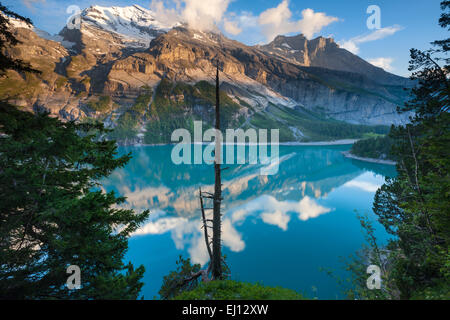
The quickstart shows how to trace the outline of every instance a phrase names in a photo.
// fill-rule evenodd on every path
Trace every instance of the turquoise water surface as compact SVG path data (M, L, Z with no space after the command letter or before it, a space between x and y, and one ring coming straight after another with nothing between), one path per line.
M341 257L346 257L360 249L364 239L355 211L361 214L367 213L375 221L375 217L371 210L374 194L386 177L395 175L395 167L362 162L345 158L341 153L351 146L280 146L280 161L278 174L270 176L260 176L260 165L231 165L229 169L223 172L223 250L231 270L233 279L289 288L302 292L311 298L328 299L343 298L335 281L320 268L334 269L336 274L343 276ZM163 276L175 269L178 256L190 257L193 262L202 264L207 263L208 259L201 226L198 193L199 186L205 191L212 191L214 180L213 165L174 165L171 160L172 145L157 146L123 147L119 149L121 154L132 152L133 158L125 168L115 171L103 184L107 191L114 190L127 198L126 206L138 210L151 209L151 217L130 239L126 261L132 261L135 266L144 265L146 269L142 293L146 299L157 298ZM376 222L378 240L384 242L389 238L380 225Z

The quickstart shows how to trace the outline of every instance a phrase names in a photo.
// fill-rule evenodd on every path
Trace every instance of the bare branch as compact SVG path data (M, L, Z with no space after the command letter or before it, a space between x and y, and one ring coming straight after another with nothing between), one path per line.
M199 189L200 198L199 196L201 209L203 224L204 234L205 242L210 260L211 261L213 256L212 253L210 246L208 242L209 241L208 230L207 222L205 213L202 195L201 186Z

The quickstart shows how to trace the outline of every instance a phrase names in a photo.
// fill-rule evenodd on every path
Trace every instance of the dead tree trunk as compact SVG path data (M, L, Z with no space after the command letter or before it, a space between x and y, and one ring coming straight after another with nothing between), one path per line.
M214 280L221 280L223 277L222 264L223 262L228 270L228 267L222 258L221 247L221 213L222 191L221 175L222 151L222 140L220 120L220 111L219 68L219 63L217 60L216 81L216 92L215 127L216 131L215 142L215 159L214 163L215 179L214 193L204 192L199 187L200 206L204 231L205 242L210 259L210 263L207 270L201 270L178 282L174 287L181 287L192 281L197 281L200 276L203 282ZM213 208L205 208L203 199L213 199ZM205 210L213 210L213 219L207 219ZM212 229L213 233L211 243L207 229ZM207 224L212 222L212 226ZM211 272L211 278L208 276Z
M204 236L207 249L210 260L211 262L212 260L212 250L211 250L208 232L209 225L208 227L208 220L206 219L205 206L204 208L203 197L204 197L200 187L199 191L200 203L204 232Z
M222 143L220 133L221 128L220 121L220 103L219 80L219 64L217 61L216 80L216 103L215 116L216 120L215 127L216 131L215 148L215 160L214 164L215 176L215 183L213 201L213 228L212 251L212 277L214 281L222 278L222 265L221 242L221 207L222 195L221 172L221 163L222 153L221 155Z

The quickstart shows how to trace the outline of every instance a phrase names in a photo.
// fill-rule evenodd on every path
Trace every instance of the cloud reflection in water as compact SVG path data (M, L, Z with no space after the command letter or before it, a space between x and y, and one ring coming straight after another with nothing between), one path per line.
M225 212L222 225L222 235L223 245L233 252L242 252L245 248L245 243L242 238L242 234L235 227L240 225L249 217L261 218L264 223L276 226L285 231L288 229L288 224L291 218L291 214L296 214L299 220L305 221L311 218L315 218L333 210L320 205L314 200L307 196L299 201L279 201L272 196L264 195L234 209ZM205 264L208 260L200 219L190 219L183 217L170 217L161 212L156 215L147 223L136 231L132 236L153 235L157 235L170 232L175 245L178 250L182 250L187 247L191 260L195 263Z
M279 174L272 176L259 176L260 166L242 165L231 166L230 170L224 171L223 188L225 210L223 218L222 238L224 246L234 252L242 252L246 247L243 235L244 231L240 226L250 217L284 231L289 230L289 223L296 218L304 222L335 210L324 206L318 202L338 187L357 188L372 192L380 183L361 174L365 172L343 157L339 151L333 149L292 147L281 147ZM170 152L170 146L149 148L139 148L133 149L134 156L130 165L123 169L115 171L111 177L104 184L106 190L114 189L127 198L126 207L141 210L149 209L153 212L147 223L134 233L134 237L140 236L170 234L177 250L186 250L193 262L204 264L208 259L200 218L198 192L200 185L204 191L213 192L213 180L210 166L176 166L167 161L166 157Z

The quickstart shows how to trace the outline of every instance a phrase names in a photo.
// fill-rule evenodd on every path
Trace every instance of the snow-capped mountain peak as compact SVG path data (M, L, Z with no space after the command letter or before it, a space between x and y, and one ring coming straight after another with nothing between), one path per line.
M167 31L181 23L169 23L157 20L153 11L136 5L124 7L104 7L95 5L86 9L81 12L81 29L83 33L89 36L93 36L92 32L92 28L110 32L118 36L126 46L133 47L148 47L151 40L159 34Z

